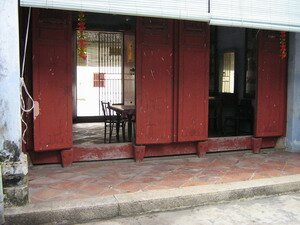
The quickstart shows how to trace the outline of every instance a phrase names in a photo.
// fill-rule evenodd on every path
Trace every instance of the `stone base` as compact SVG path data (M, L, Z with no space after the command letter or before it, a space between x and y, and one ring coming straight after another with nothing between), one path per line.
M4 209L3 194L2 179L1 173L2 175L2 169L0 165L0 223L1 225L4 224Z
M7 161L2 163L2 174L3 186L4 202L4 206L7 207L16 206L20 206L24 205L28 203L28 168L27 157L25 154L21 154L20 157L19 161L13 162Z
M279 139L278 137L275 147L275 149L286 149L287 145L286 147L286 137L280 137Z
M24 186L20 186L5 188L3 189L4 199L4 206L6 207L21 206L25 205L29 202L28 191L29 193L28 186L22 185Z

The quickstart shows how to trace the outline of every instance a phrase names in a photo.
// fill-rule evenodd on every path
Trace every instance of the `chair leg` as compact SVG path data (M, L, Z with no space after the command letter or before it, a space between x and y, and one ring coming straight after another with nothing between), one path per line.
M136 126L135 122L132 122L133 131L132 136L132 142L135 143L136 131Z
M109 135L109 143L111 143L111 139L114 125L115 124L111 123L108 125L110 126Z
M120 140L119 135L120 123L121 122L117 121L116 126L116 138L119 143Z
M125 139L125 129L126 123L124 122L122 122L122 134L123 142L127 141Z
M105 121L104 126L105 124L104 133L104 143L106 143L106 137L107 129L106 131L107 125Z

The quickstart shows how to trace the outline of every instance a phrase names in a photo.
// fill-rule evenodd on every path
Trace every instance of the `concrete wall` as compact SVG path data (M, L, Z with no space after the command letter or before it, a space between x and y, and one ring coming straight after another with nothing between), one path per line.
M18 15L18 0L0 0L0 24L1 28L0 43L0 128L0 161L2 165L2 174L4 194L4 200L7 205L20 205L25 204L28 200L27 177L28 168L26 155L23 154L21 150L21 131L20 108L20 74L19 51L19 38Z
M289 49L288 56L289 54L288 67L288 89L287 110L287 129L286 146L289 151L296 151L300 152L300 33L291 33L289 37Z

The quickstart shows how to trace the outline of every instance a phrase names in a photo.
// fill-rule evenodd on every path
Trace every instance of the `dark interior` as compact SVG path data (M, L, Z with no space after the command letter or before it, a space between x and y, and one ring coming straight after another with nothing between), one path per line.
M253 133L255 97L255 86L257 64L256 63L256 44L255 40L256 31L242 28L216 27L211 27L210 83L209 112L209 137L231 136L252 135ZM231 87L226 89L226 85L225 74L228 72L233 77ZM233 56L233 64L223 66L231 63L225 58L226 54Z

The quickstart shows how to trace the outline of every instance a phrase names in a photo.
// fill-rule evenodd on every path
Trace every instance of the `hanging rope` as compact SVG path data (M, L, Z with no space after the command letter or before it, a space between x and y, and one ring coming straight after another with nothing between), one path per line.
M26 84L24 80L24 72L26 57L27 50L28 36L30 23L31 15L31 8L29 8L27 24L25 39L25 40L22 65L20 81L20 88L21 108L21 120L25 127L22 134L22 140L26 145L26 142L24 138L27 130L28 128L28 126L24 119L23 120L24 113L28 113L32 111L34 108L34 101L27 88ZM24 100L25 99L23 98L27 96L31 103L29 108L27 108ZM23 89L25 93L25 96L23 96Z

